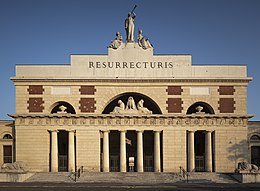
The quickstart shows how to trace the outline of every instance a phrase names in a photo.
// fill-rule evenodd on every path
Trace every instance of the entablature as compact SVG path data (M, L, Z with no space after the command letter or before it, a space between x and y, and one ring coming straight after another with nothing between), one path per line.
M252 115L210 115L206 114L200 115L196 114L186 115L108 115L104 114L100 115L90 115L68 114L64 114L42 115L34 114L28 115L12 114L11 117L15 118L15 125L26 126L90 126L162 126L225 126L247 126L248 119L254 116Z

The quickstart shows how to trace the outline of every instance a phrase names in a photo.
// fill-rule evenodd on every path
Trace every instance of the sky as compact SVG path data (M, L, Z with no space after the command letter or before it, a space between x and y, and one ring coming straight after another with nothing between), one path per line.
M155 54L192 54L193 64L212 65L220 64L225 65L235 64L248 66L248 76L253 78L248 87L248 114L256 115L250 120L260 120L260 71L260 0L0 0L0 109L0 119L11 119L6 115L15 113L15 87L9 77L15 76L15 64L70 64L70 54L107 54L107 47L115 37L115 33L119 31L125 40L124 21L128 13L137 4L135 12L137 16L135 21L136 35L138 28L143 28L143 34L149 38L153 45Z

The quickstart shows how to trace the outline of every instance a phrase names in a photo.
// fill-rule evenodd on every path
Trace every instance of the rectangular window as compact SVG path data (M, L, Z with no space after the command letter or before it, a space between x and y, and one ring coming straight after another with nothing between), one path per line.
M9 146L3 146L3 153L4 161L3 159L4 163L12 163L12 146L8 145Z

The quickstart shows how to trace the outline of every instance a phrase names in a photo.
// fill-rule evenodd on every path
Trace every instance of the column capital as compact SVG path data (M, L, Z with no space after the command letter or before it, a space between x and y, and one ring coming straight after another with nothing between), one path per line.
M56 130L49 129L46 131L53 132L58 132L56 133L60 132L56 129Z
M104 130L100 131L103 133L110 133L110 130Z
M212 133L214 131L206 130L204 131L207 133Z
M127 133L127 130L117 130L121 133Z
M194 130L190 131L192 130L187 130L188 133L195 133L195 131Z
M74 132L75 134L75 130L74 129L72 130L70 129L65 131L70 132Z
M145 131L143 130L136 130L137 134L139 132L143 133Z
M153 133L158 133L162 132L162 130L153 130Z

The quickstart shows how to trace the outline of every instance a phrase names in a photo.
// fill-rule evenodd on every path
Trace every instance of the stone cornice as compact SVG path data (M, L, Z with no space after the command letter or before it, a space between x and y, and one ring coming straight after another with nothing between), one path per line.
M25 78L13 77L10 79L14 82L105 82L110 83L108 82L121 83L148 83L153 83L157 82L164 83L178 82L182 83L191 82L210 82L217 83L221 82L238 83L247 83L253 79L249 77L247 78L218 78L220 79L212 78L190 78L182 79L178 78L166 79L159 79L161 78L153 79L130 79L132 78L126 79L117 78L109 79L96 79L76 78L46 78Z
M246 126L249 118L254 117L251 115L200 115L195 114L189 115L93 115L65 114L66 115L58 114L45 115L43 114L15 114L11 115L8 115L16 119L15 121L15 125L30 126L129 126L133 125L138 126Z

